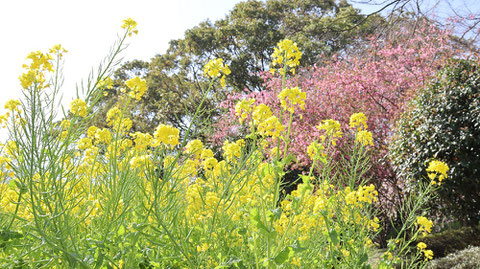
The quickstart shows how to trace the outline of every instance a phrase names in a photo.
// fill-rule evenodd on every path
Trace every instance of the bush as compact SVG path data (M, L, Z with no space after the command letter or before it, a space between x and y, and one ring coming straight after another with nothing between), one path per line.
M475 225L480 220L480 186L478 182L480 175L480 72L478 68L478 62L463 60L453 60L437 77L429 86L419 92L399 121L390 148L390 156L397 172L402 176L409 179L421 179L427 176L425 171L426 163L434 157L445 162L451 167L448 179L444 181L444 186L439 193L439 197L432 206L441 211L447 216L451 215L456 217L461 221Z
M433 260L427 264L427 269L467 269L480 268L480 247L474 247L470 246L470 247L452 254L450 254L446 257L437 260Z
M463 228L452 230L447 230L439 233L433 234L428 235L420 239L423 242L434 252L436 258L444 257L449 254L466 248L469 246L480 246L480 232L478 228L466 227L461 227Z

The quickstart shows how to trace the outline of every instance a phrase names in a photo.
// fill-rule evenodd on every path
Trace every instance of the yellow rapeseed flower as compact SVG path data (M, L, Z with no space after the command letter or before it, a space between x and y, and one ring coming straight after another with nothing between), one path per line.
M202 153L203 148L203 144L200 140L196 139L195 140L189 141L185 147L185 153L191 155L195 158L198 159Z
M373 139L372 134L370 131L364 130L360 130L356 135L356 141L360 142L361 144L365 146L369 145L373 146Z
M436 160L432 160L429 164L428 168L426 170L428 173L429 178L432 180L432 184L436 184L435 178L438 176L438 183L441 184L442 180L447 178L447 172L449 169L448 165L446 163Z
M325 149L323 145L318 143L319 142L313 141L307 148L307 153L309 157L313 160L317 158L319 156L326 157Z
M332 138L340 138L343 134L341 130L341 126L340 122L337 121L332 119L327 119L329 120L323 120L316 128L319 130L324 130L327 136L332 136Z
M138 102L147 90L147 84L145 80L138 77L135 77L131 79L126 81L125 83L130 90L129 95L130 97L136 99Z
M427 219L426 217L422 216L418 216L416 220L416 226L420 227L419 228L419 231L423 233L423 235L425 235L429 233L431 233L431 229L433 225L433 222Z
M296 43L291 40L285 39L280 41L274 49L272 56L272 66L276 66L276 65L280 66L279 71L282 75L286 71L283 67L284 65L291 70L294 75L295 73L295 67L299 65L299 60L301 59L302 53L299 49ZM271 72L273 73L276 71L272 67Z
M278 96L279 101L280 100L282 108L290 112L290 113L294 113L294 109L297 105L303 110L305 109L305 105L306 93L301 91L302 90L297 87L293 87L295 88L289 88L282 90Z
M158 147L161 143L168 146L173 147L179 144L179 130L169 125L160 124L157 128L154 134L154 140L155 138L154 145Z
M126 18L128 19L123 20L123 25L121 26L122 28L127 30L128 31L128 35L131 36L134 32L134 34L138 34L138 30L136 29L137 25L137 22L130 18Z
M243 122L253 110L253 104L254 104L256 100L254 99L243 99L235 104L235 112L237 116L239 119L240 123L244 123Z
M423 242L419 242L417 245L417 247L419 250L423 250L426 249L427 245Z
M232 72L231 71L227 65L225 65L222 58L218 58L216 59L210 60L204 67L204 74L211 78L217 78L221 76L220 81L223 88L225 88L226 84L225 83L225 76L230 74Z
M10 111L17 111L19 114L20 110L18 108L21 104L22 103L18 100L15 100L13 99L6 102L4 108Z
M425 250L423 251L425 258L425 260L429 260L433 259L433 255L434 255L432 250Z
M81 99L76 99L72 101L70 105L70 112L75 116L83 117L87 116L87 105L85 101Z
M351 115L350 120L350 127L353 128L357 128L357 131L366 130L368 127L366 121L367 123L367 118L364 113L355 113Z

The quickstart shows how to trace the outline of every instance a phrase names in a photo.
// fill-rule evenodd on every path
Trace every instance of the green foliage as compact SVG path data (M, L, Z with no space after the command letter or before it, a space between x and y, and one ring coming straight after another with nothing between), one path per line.
M450 63L429 86L419 91L418 95L412 100L408 109L401 117L398 123L390 150L391 159L398 173L406 179L420 180L426 177L425 168L431 157L446 162L450 168L449 175L442 185L438 198L432 206L442 211L448 216L455 216L461 221L476 224L480 218L480 186L478 182L480 175L480 73L477 62L462 60L455 60Z
M480 247L469 247L465 249L449 255L446 257L436 260L431 261L427 266L428 269L463 269L480 268Z
M419 239L419 241L423 242L427 245L429 249L432 249L436 258L444 257L447 255L456 251L462 250L470 246L480 246L480 232L478 228L470 227L461 227L463 228L452 230L447 230L439 233L428 235L424 237Z

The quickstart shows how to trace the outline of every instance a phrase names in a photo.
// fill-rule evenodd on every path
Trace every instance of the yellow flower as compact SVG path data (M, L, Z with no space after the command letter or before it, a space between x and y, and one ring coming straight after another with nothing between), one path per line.
M235 108L235 112L236 114L239 119L240 123L244 123L243 122L253 110L253 105L256 100L254 99L244 99L236 103Z
M81 99L76 99L72 101L70 105L70 111L74 116L85 117L87 114L87 105L85 101Z
M90 126L87 131L87 136L90 138L94 138L96 133L99 128L95 126Z
M120 118L121 114L122 114L120 109L117 106L110 108L106 115L107 117L107 119L106 120L108 125L113 127L119 118Z
M50 55L51 54L58 55L60 57L64 56L63 55L63 53L67 53L68 51L59 44L55 45L49 50Z
M364 113L355 113L351 115L350 120L350 127L352 128L356 128L357 126L357 131L366 130L368 127L366 122L367 120L366 115L365 117Z
M303 111L305 109L305 105L306 93L301 91L302 90L297 87L293 87L295 88L289 88L282 90L282 91L278 96L279 100L280 100L282 108L290 112L290 113L294 113L294 108L297 104Z
M276 116L270 116L264 121L259 124L258 129L259 133L264 136L279 137L284 130L285 128Z
M204 252L208 250L209 249L209 245L206 243L202 243L201 245L197 246L197 251L200 252Z
M153 163L149 155L140 155L142 156L137 156L133 157L130 161L130 164L133 169L142 168L146 168L151 167Z
M426 217L422 216L418 216L416 222L416 226L419 226L419 231L423 233L423 235L425 235L429 233L431 233L431 227L433 226L433 222L429 220Z
M365 146L369 145L373 146L373 139L372 134L370 131L364 130L360 130L356 135L356 141L360 142L361 144Z
M254 108L252 116L254 125L258 125L265 121L265 120L273 115L271 108L264 104L260 104Z
M426 249L427 246L424 242L420 242L417 244L417 248L420 250Z
M285 39L280 41L274 49L272 56L272 66L278 65L282 67L278 70L283 74L286 70L283 69L283 66L289 67L293 74L295 73L295 67L299 65L299 60L301 59L302 53L298 48L296 43L291 40ZM272 73L276 72L272 68Z
M433 255L434 255L432 250L424 250L423 252L425 256L425 260L429 260L433 259Z
M129 95L130 97L136 99L138 102L147 90L147 84L145 80L138 77L135 77L131 79L126 81L125 83L130 90Z
M98 88L101 89L112 89L113 87L113 81L110 77L106 77L108 78L99 81L97 85Z
M319 156L325 157L326 155L324 146L314 141L307 147L307 153L309 157L313 160L317 158Z
M136 139L134 140L135 144L135 148L139 150L144 150L153 145L153 137L149 134L147 133L135 132L135 134L131 135Z
M240 158L242 153L242 147L244 146L244 142L243 139L241 139L236 142L235 143L227 141L225 141L223 146L222 148L224 152L224 156L227 161L233 161L235 157L236 158Z
M203 144L200 140L196 139L196 140L189 141L185 147L185 153L191 155L193 155L194 158L198 159L202 153L203 148Z
M160 143L162 143L169 146L173 147L179 144L179 131L178 129L168 125L160 124L157 128L154 134L155 141L154 145L159 147Z
M84 150L91 147L92 145L92 140L90 138L86 137L85 137L81 139L77 142L77 148L80 150Z
M21 104L22 103L18 100L13 100L13 99L6 102L4 108L10 111L18 111L16 112L20 113L20 110L18 108Z
M126 18L128 19L123 20L123 25L121 26L122 28L127 30L128 31L128 35L130 36L133 34L131 33L138 34L138 30L136 29L137 25L137 21L136 23L133 19L130 18Z
M338 121L330 119L326 120L325 120L316 127L319 130L324 130L327 136L331 136L334 138L340 138L343 134L341 131L341 125Z
M95 138L97 141L97 143L101 143L108 144L111 142L112 138L112 137L111 133L109 129L103 128L105 129L97 129L95 134Z
M432 180L432 184L436 184L437 183L433 180L437 177L438 174L438 180L440 185L442 181L442 180L446 178L447 178L447 172L449 169L448 165L446 163L436 160L432 160L429 164L428 168L426 170L428 173L429 178Z
M221 77L220 81L223 88L225 88L225 76L230 74L232 72L231 71L228 66L223 63L223 59L222 58L218 58L216 59L210 60L204 67L204 74L211 78L217 78L221 76Z

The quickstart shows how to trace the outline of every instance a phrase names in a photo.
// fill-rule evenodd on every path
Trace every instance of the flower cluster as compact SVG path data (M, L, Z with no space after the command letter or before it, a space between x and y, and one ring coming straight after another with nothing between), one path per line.
M147 90L147 83L145 80L138 77L135 77L125 82L126 86L130 89L129 95L130 97L139 101L143 95L144 95Z
M425 257L425 260L429 260L433 259L433 251L431 250L426 249L427 247L427 245L423 242L419 242L417 245L417 249L423 253Z
M431 233L431 229L433 225L433 222L427 219L426 217L422 216L418 216L416 220L416 226L419 227L419 232L420 232L424 235Z
M87 115L87 105L85 101L81 99L76 99L72 101L70 105L70 111L72 114L72 115L80 117L86 117Z
M123 24L122 24L121 28L126 29L129 36L132 36L132 34L138 34L138 30L136 29L137 25L137 22L130 18L123 20Z
M29 87L34 86L39 89L49 86L45 84L46 78L45 73L54 71L52 62L53 56L48 53L44 53L37 51L29 54L26 59L31 61L30 64L24 64L23 67L26 71L19 78L21 85L24 89L28 89ZM51 51L56 52L58 47L56 45Z
M222 58L215 58L217 59L210 60L204 67L204 74L211 78L217 78L221 76L220 81L221 84L224 89L226 85L225 78L225 77L231 73L231 71L227 65L225 65Z
M295 106L296 106L300 107L303 111L305 109L305 105L306 93L301 91L302 90L297 87L293 87L295 88L289 88L282 90L278 96L279 101L280 100L282 108L288 111L293 114Z
M447 172L449 169L448 165L446 163L436 160L432 160L429 164L427 169L426 170L428 174L428 177L432 180L431 183L435 185L437 182L434 180L436 179L438 180L438 185L441 185L442 181L447 178Z
M155 141L154 145L157 146L161 144L163 144L167 146L173 147L179 144L179 130L169 125L160 124L156 129L154 133L154 137Z
M252 112L253 107L252 107L255 102L255 99L243 99L235 105L235 111L238 118L239 116L239 120L242 125L243 122Z
M289 39L285 39L280 41L274 49L272 56L272 66L276 65L281 66L278 70L282 74L288 70L295 74L295 67L299 65L299 60L301 59L302 53L299 49L296 43ZM277 70L271 68L271 72L273 73ZM284 69L286 66L287 70Z

